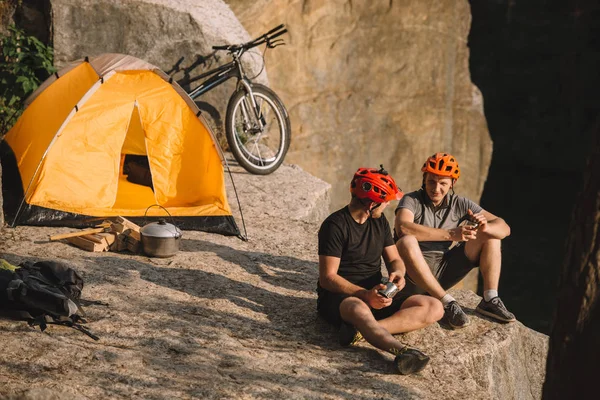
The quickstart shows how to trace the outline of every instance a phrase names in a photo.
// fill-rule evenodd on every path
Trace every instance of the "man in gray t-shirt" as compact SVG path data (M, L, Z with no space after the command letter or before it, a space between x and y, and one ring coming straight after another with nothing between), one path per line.
M501 266L501 240L510 234L510 228L504 220L488 212L472 201L454 193L453 186L461 174L455 157L446 153L436 153L427 159L422 168L423 176L423 185L420 190L406 194L396 207L395 228L395 238L399 252L406 264L407 274L405 293L426 293L441 300L445 310L444 321L454 329L465 327L469 324L468 318L454 298L445 291L457 283L472 269L479 266L483 277L484 297L475 310L479 313L503 322L511 322L516 320L514 315L508 311L498 296L498 288Z

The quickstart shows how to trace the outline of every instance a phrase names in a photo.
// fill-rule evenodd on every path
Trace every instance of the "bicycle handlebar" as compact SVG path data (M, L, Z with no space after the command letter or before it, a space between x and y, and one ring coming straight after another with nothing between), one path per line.
M269 35L283 28L284 28L284 24L281 24L275 28L273 28L273 29L269 31L265 34L263 35Z
M228 45L212 46L212 49L217 51L224 50L231 52L235 52L241 50L245 51L249 49L260 45L266 42L268 47L273 47L271 41L275 38L285 34L287 31L283 23L262 35L249 42L241 44L235 45Z
M287 32L287 29L283 29L283 30L276 33L269 37L268 39L271 40L284 34Z

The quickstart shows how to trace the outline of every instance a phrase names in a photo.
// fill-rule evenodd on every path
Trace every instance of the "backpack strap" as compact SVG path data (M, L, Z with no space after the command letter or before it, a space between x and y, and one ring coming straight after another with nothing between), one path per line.
M87 322L82 318L75 314L71 317L63 317L55 318L48 314L44 314L37 317L33 318L28 322L29 326L39 326L41 331L44 332L49 324L66 326L80 331L93 339L97 341L100 339L97 335L93 334L87 327L79 322Z

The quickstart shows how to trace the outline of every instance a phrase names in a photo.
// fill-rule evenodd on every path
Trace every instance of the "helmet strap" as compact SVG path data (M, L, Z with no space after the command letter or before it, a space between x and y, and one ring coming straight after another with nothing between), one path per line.
M356 198L364 208L368 208L366 210L370 217L371 215L373 210L374 210L382 204L377 202L375 206L371 206L372 203L376 203L371 200L367 198L360 198L356 197Z
M377 203L373 202L371 203L375 203L375 205L369 208L368 213L370 217L372 217L373 211L380 207L382 203Z

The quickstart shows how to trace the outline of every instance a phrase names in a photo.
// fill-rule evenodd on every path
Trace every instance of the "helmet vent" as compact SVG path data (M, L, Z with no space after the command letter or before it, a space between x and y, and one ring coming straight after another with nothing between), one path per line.
M446 171L451 171L452 170L452 166L447 166L446 169Z
M443 159L439 161L439 167L440 171L442 169L444 164L444 160Z

